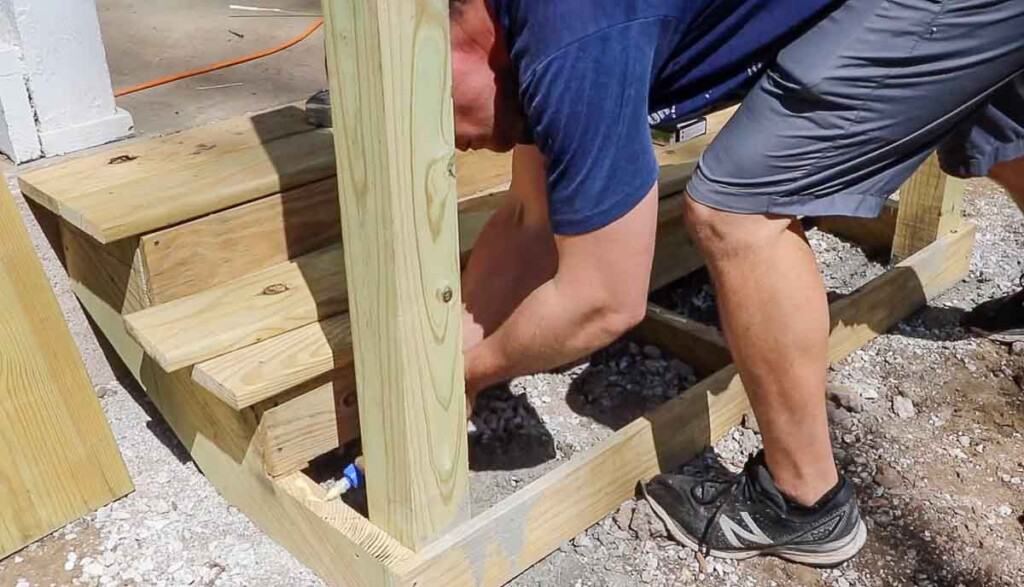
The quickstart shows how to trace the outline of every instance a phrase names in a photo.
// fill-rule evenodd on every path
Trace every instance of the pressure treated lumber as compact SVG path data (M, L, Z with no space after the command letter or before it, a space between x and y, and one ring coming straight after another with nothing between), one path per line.
M512 578L609 513L634 494L636 483L676 466L699 453L738 424L748 407L744 388L732 365L697 383L684 394L621 429L610 438L514 494L404 562L399 569L404 585L501 585ZM838 361L877 336L966 275L974 236L973 226L964 225L964 229L942 238L888 272L832 306L834 325L829 344L831 361Z
M121 184L148 177L157 178L168 172L188 168L200 161L214 159L231 152L255 148L264 143L315 129L307 122L304 110L293 104L268 111L230 119L162 136L124 141L80 155L45 161L19 174L19 180L23 194L59 214L62 203L65 207L83 194L114 188Z
M962 206L965 181L945 175L940 168L937 155L933 154L925 162L900 189L899 209L892 249L892 256L894 263L920 250L940 236L957 227L962 220Z
M142 236L140 242L147 293L154 305L168 302L208 289L339 242L341 237L337 180L332 177ZM510 155L481 152L459 153L457 160L459 194L462 199L490 200L487 196L503 190L508 185L510 170ZM462 222L473 222L473 215L463 214Z
M0 186L0 559L50 532L131 492L133 487L75 345L8 188Z
M817 228L859 245L868 255L888 255L892 249L893 239L895 234L899 204L892 200L888 200L877 218L863 218L836 216L816 218L814 223Z
M265 472L270 476L275 477L305 469L312 459L329 452L358 437L359 432L358 415L353 368L349 366L327 375L331 379L325 383L313 382L310 390L298 389L288 399L259 413L261 434L259 439Z
M694 321L653 303L648 303L646 316L643 322L634 329L633 335L647 343L660 346L693 367L698 374L707 375L718 371L732 362L731 356L722 333L715 327Z
M314 304L306 309L311 323L287 333L197 364L193 370L193 378L231 406L240 409L267 399L292 387L352 361L349 317L343 314L315 323ZM659 233L657 238L652 285L658 287L677 279L704 263L686 236L681 223L682 199L680 195L662 199L659 212ZM494 208L472 208L497 198L493 197L487 199L463 201L471 209L460 215L462 229L467 232L474 226L464 220L473 213L489 214ZM167 324L176 324L188 319L187 313L181 312L165 318ZM318 281L307 288L313 291L326 291L333 286ZM476 233L463 236L462 245L464 250L471 246ZM300 311L294 307L288 314L295 317ZM234 299L233 295L224 294L224 299ZM305 279L313 278L314 274L304 274ZM212 331L224 331L222 327L214 327ZM193 328L203 328L202 324L195 324Z
M144 235L139 241L142 255L145 260L145 276L147 291L154 305L170 302L229 282L337 243L340 235L336 179L328 178L175 226Z
M278 335L313 322L319 317L330 317L346 309L348 300L347 291L344 286L345 267L339 247L331 247L238 279L223 286L129 315L126 320L129 331L164 370L171 372Z
M365 3L360 0L323 0L333 118L338 134L336 147L347 282L350 297L360 425L367 472L367 496L371 521L405 546L417 551L469 515L468 468L461 321L462 317L459 254L448 4L447 0L409 0Z
M123 313L132 313L151 306L149 290L145 281L145 272L142 268L142 257L138 247L138 239L130 238L107 245L99 243L67 222L58 219L63 263L69 276L84 283L107 303Z
M273 481L264 474L259 445L254 440L260 435L253 411L236 412L190 381L186 372L166 373L157 366L128 335L121 316L81 284L72 282L72 286L86 310L148 395L206 477L225 499L330 584L357 587L376 587L394 584L393 568L413 554L340 500L325 502L323 490L302 473L295 473Z

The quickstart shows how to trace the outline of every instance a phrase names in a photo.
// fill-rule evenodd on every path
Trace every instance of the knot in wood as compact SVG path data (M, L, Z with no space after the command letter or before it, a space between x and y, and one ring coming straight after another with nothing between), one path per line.
M282 294L290 289L286 284L278 283L267 286L262 292L262 295L269 295L267 296Z

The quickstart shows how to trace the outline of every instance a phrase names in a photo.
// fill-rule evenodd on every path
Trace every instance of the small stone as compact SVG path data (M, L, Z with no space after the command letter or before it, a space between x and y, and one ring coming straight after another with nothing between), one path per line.
M83 572L86 576L93 577L98 577L102 576L106 572L106 568L100 563L96 561L93 561L83 566Z
M848 580L843 577L839 577L836 582L836 587L850 587L850 584Z
M827 410L828 418L832 423L841 428L848 429L852 424L852 415L845 409L841 407L837 407L832 405L828 405Z
M590 548L594 546L593 540L585 533L579 535L573 539L573 545L577 548L585 549Z
M1020 341L1012 343L1011 347L1011 351L1013 355L1018 356L1024 356L1024 342Z
M641 352L641 347L637 344L633 342L629 342L628 347L628 353L632 355L639 355Z
M877 390L874 386L866 385L861 388L861 397L866 400L875 400L879 398L879 394Z
M898 472L888 464L882 463L877 466L877 471L874 477L874 481L880 486L890 490L897 488L900 484L902 479Z
M966 448L970 446L971 440L969 436L964 435L960 435L957 440L962 447Z
M653 345L645 345L643 348L643 353L647 358L657 360L662 358L662 351L657 347Z
M853 413L861 413L864 409L864 400L860 392L851 386L840 384L832 384L828 386L827 392L829 399L839 406Z
M760 433L760 429L756 418L752 412L747 412L743 415L742 426L756 433Z
M30 583L27 579L23 577L19 577L15 585L15 587L30 587Z
M998 507L997 512L1001 517L1006 518L1012 515L1012 509L1009 505L1003 505Z
M157 514L162 515L169 513L172 509L170 504L166 500L160 499L154 499L150 500L148 504L149 510Z
M669 363L670 369L678 376L682 379L686 379L694 376L694 371L691 366L677 359L672 359Z
M619 529L625 531L629 531L632 520L635 506L634 506L633 502L625 502L613 516L613 520Z
M916 410L911 399L901 395L893 398L892 405L892 410L895 415L901 419L909 419L916 416Z
M23 557L17 555L13 558L13 562L16 564L23 562Z

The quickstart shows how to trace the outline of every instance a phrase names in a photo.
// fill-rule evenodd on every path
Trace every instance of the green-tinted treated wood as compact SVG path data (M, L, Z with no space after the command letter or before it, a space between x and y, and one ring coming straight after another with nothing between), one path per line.
M336 143L343 236L363 444L367 469L370 520L415 551L469 516L468 462L461 334L461 304L448 5L448 0L324 0L334 122L339 135Z
M0 558L132 491L133 487L71 335L9 191L0 186Z

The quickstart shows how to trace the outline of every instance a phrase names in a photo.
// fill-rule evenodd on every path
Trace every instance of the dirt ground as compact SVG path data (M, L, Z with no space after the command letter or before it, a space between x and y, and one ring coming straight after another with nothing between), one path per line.
M1024 348L1013 349L975 338L958 326L964 312L983 300L1012 291L1023 272L1024 221L993 183L970 181L965 211L981 227L970 274L959 286L830 370L830 407L837 458L843 473L853 480L871 533L863 555L838 569L819 571L768 559L737 563L714 561L701 570L690 551L671 542L645 503L629 502L513 581L514 586L591 586L676 585L751 586L824 585L840 587L906 585L999 586L1024 585L1024 393ZM165 585L282 586L320 585L319 580L227 503L208 484L139 389L104 354L68 287L65 276L37 230L33 235L136 485L136 492L0 562L0 585ZM612 429L694 383L692 369L656 350L622 342L568 371L521 378L481 400L471 450L474 511L478 512L610 434ZM202 62L280 41L301 29L305 22L225 18L224 2L194 0L169 6L130 0L99 1L116 86ZM321 49L315 40L263 63L123 100L143 132L159 132L299 99L322 86ZM846 293L884 270L884 266L829 234L810 234L830 290ZM714 320L714 297L703 276L698 275L655 294L657 300L700 320ZM715 447L718 457L735 469L760 446L755 424L735 430ZM277 2L281 7L316 10L316 1ZM196 90L199 86L241 82L246 85L221 90Z

